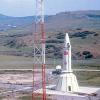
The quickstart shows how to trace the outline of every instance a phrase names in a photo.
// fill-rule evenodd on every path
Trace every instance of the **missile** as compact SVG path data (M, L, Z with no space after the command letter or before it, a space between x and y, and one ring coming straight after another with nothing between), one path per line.
M56 89L57 91L68 92L78 92L79 90L77 79L75 75L73 73L71 66L71 47L70 40L68 34L69 33L66 33L65 38L63 50L63 66L61 74L58 76L60 76L59 79L58 84L57 82Z
M63 50L63 69L64 71L69 73L72 72L71 63L71 47L70 40L67 32L65 35L64 47Z

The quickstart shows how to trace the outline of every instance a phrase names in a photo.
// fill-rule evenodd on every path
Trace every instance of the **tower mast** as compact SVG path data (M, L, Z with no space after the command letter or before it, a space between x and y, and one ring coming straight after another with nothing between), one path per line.
M35 69L40 68L42 72L42 81L41 79L42 83L42 93L43 91L42 96L42 100L46 100L46 87L45 72L45 38L44 23L44 3L43 5L44 0L36 0L36 11L35 26L34 41L34 59L33 74L33 94L32 98L34 98L34 94L35 80L34 81L35 77L36 72L35 74Z

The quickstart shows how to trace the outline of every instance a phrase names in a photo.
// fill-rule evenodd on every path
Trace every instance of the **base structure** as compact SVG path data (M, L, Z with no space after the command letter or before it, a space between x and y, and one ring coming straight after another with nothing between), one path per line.
M61 74L57 83L56 88L57 91L68 92L78 92L79 90L78 83L76 77L73 73L66 73L68 72Z

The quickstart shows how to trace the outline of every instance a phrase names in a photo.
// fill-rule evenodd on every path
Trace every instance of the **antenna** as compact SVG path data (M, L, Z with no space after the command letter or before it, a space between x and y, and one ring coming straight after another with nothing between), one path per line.
M35 26L34 41L34 58L33 73L33 87L32 100L34 99L35 100L34 95L35 97L34 93L35 89L35 84L36 86L35 81L36 69L39 68L41 69L42 73L42 92L43 92L42 96L42 100L46 100L46 87L45 72L45 38L44 23L44 15L43 10L44 12L44 8L43 1L45 0L36 0L36 11Z

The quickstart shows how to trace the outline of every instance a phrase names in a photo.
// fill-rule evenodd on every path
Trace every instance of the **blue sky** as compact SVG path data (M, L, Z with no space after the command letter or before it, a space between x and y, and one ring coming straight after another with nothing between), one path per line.
M45 14L51 15L49 14L55 14L60 12L69 11L85 10L100 10L100 0L44 0L45 2ZM35 0L0 0L0 13L3 14L11 16L29 16L34 15L35 9Z

